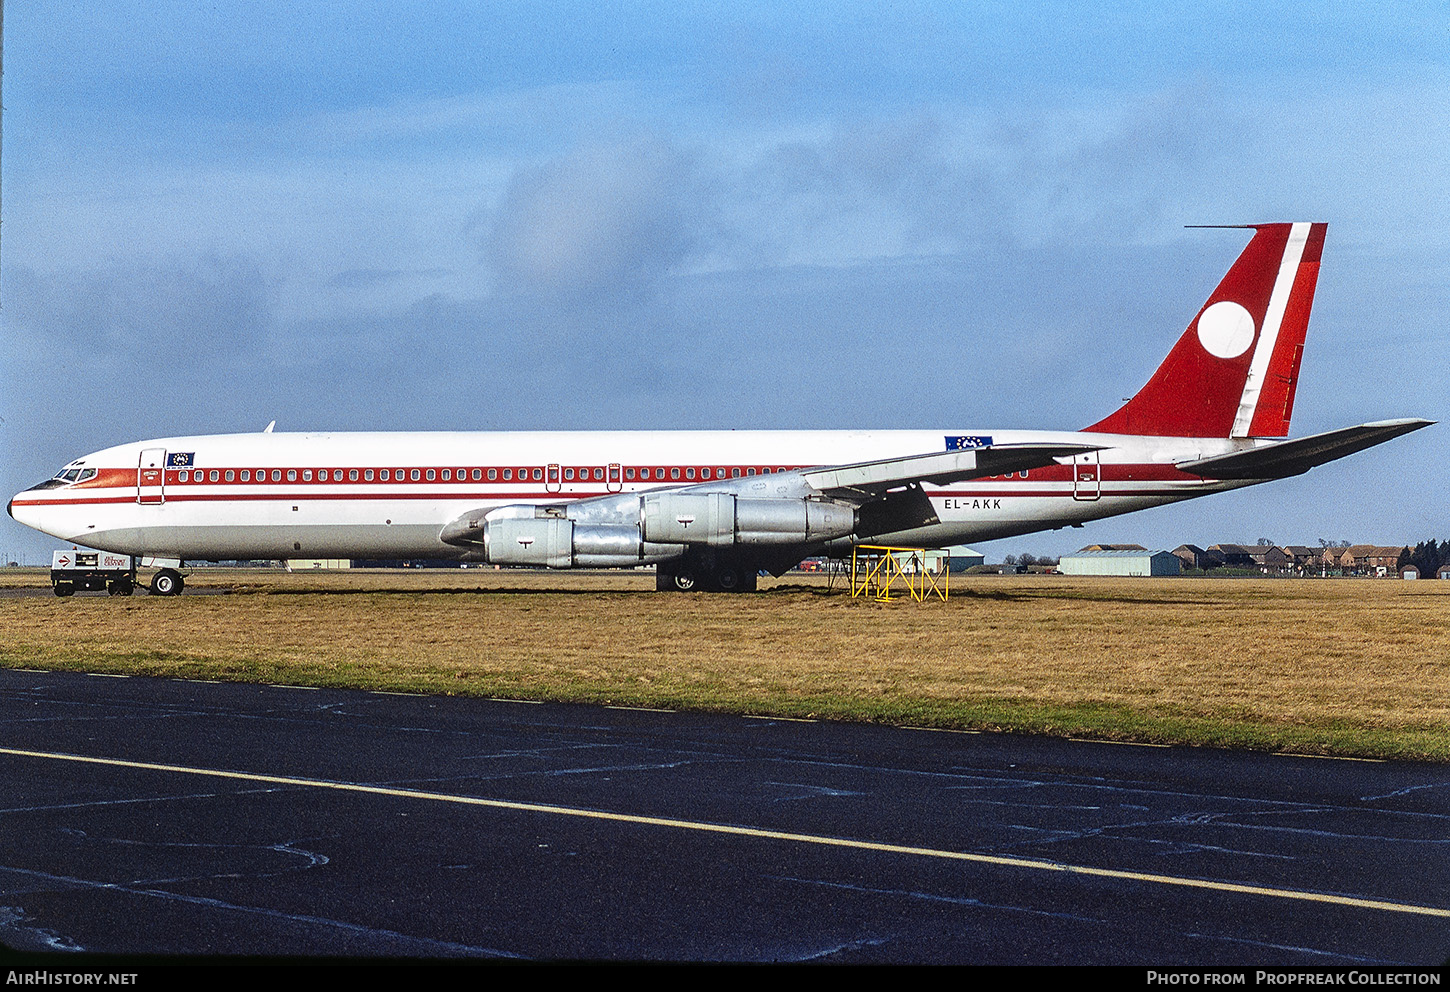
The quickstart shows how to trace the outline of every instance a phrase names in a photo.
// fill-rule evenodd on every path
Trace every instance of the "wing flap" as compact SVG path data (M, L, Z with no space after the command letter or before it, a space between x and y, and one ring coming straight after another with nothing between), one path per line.
M1177 463L1176 467L1180 470L1215 479L1277 479L1301 474L1312 468L1377 445L1402 435L1432 425L1434 421L1410 418L1369 423L1237 452Z
M1059 459L1102 449L1100 445L1053 443L1025 443L996 445L957 451L940 452L805 470L802 475L807 484L824 493L843 496L878 497L888 491L915 483L943 484L1047 466Z

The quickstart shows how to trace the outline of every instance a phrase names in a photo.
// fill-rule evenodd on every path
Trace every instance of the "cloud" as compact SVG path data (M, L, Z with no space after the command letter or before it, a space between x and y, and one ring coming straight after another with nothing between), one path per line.
M700 247L705 215L699 172L692 157L663 141L649 139L586 148L539 165L520 169L511 180L498 207L485 248L502 292L583 293L641 289L680 266Z
M203 256L194 260L149 265L120 263L87 271L65 270L41 274L25 267L12 270L6 278L11 331L28 337L41 349L71 356L72 360L143 375L147 378L204 374L215 362L243 360L264 345L273 326L273 285L250 260L240 257Z

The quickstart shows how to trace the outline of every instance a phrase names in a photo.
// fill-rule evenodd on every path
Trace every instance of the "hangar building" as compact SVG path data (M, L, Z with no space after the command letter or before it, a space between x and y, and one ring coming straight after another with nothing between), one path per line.
M1156 576L1180 575L1180 559L1170 551L1126 550L1101 550L1097 551L1083 551L1061 557L1058 568L1060 574L1077 575Z

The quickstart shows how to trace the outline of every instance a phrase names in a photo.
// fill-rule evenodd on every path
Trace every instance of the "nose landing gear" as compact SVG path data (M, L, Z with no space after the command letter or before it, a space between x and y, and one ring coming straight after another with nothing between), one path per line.
M152 579L150 585L151 595L168 596L180 595L185 585L183 575L172 569L166 568L159 571Z

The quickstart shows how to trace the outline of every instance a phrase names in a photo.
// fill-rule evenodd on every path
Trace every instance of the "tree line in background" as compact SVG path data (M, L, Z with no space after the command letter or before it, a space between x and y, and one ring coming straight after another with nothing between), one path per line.
M1407 547L1401 554L1397 566L1402 569L1408 565L1415 566L1422 577L1435 577L1440 567L1450 563L1450 539L1442 543L1433 539L1416 544L1412 551Z
M1059 558L1048 556L1036 556L1029 553L1019 555L1007 555L1003 560L1004 564L1010 565L1033 566L1055 566L1059 564Z

